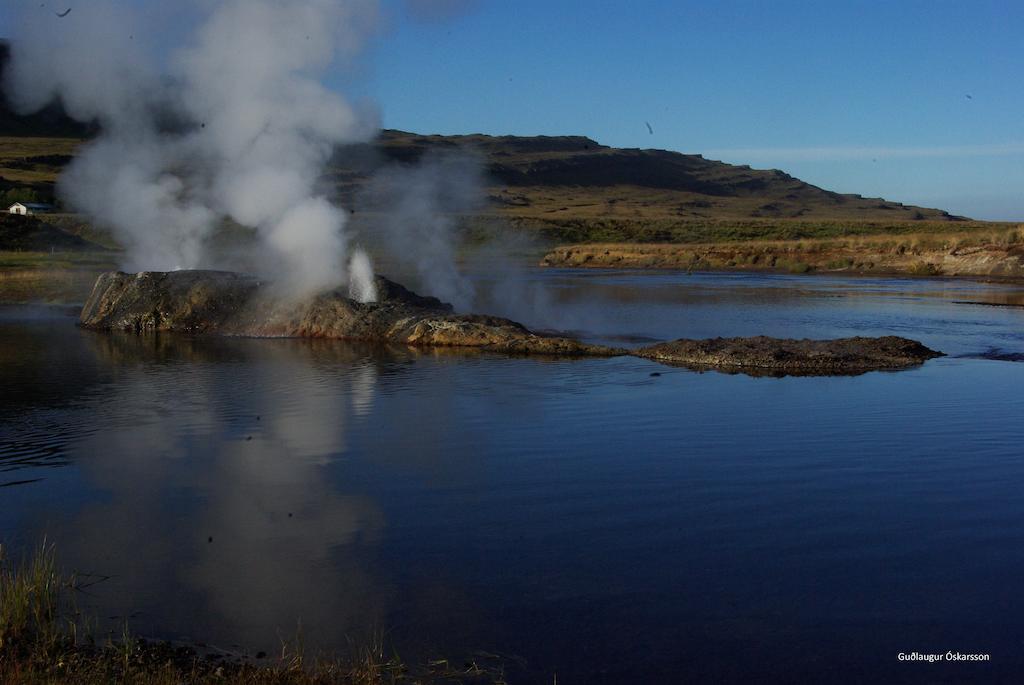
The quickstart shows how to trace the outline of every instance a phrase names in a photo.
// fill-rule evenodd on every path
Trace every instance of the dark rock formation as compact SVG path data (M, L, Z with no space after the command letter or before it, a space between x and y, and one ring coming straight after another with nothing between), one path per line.
M451 306L435 298L420 296L379 275L376 279L378 302L359 304L339 289L296 303L276 297L271 286L253 277L221 271L180 271L131 274L112 272L100 275L79 320L85 328L113 330L198 332L240 336L329 338L423 346L472 347L507 353L609 356L624 353L617 349L581 343L570 339L534 333L518 323L498 317L455 314Z
M82 311L79 322L85 328L141 332L172 331L258 337L306 337L436 347L460 347L507 353L571 356L612 356L628 354L692 368L709 368L753 374L836 375L915 366L941 354L911 340L896 337L868 338L860 337L826 341L776 339L764 337L676 341L648 346L632 351L582 343L569 338L535 332L511 320L491 316L455 314L451 306L435 298L420 296L385 278L376 276L378 302L356 303L339 289L297 303L276 297L272 285L250 276L221 271L178 271L131 274L112 272L101 275Z
M700 340L683 339L644 348L636 352L637 356L694 368L732 369L755 375L842 375L863 373L870 370L900 369L918 365L943 354L930 349L916 341L894 336L874 338L856 337L831 340L808 340L782 339L759 336L747 338L720 338Z

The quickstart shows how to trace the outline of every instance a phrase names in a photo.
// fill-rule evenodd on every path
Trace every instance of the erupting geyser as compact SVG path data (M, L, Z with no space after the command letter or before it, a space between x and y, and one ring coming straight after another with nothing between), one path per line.
M319 81L329 65L355 54L374 24L375 4L359 0L226 0L198 5L208 11L185 41L157 59L142 48L155 44L129 2L93 2L58 20L47 8L25 7L16 31L5 89L21 112L35 111L58 97L74 119L98 122L101 134L84 145L58 184L64 203L112 231L126 250L127 269L175 269L232 264L210 253L210 238L227 221L255 230L260 248L245 265L273 278L287 297L300 297L346 284L361 301L373 299L372 269L367 255L350 247L345 213L316 187L323 167L336 145L370 139L378 124Z
M274 284L233 272L187 270L170 272L108 273L100 276L80 316L80 324L87 328L141 332L171 331L265 337L313 337L437 347L471 347L506 353L611 356L625 352L561 337L538 334L513 321L497 317L454 313L452 306L432 297L422 297L379 275L370 281L375 295L374 302L358 301L342 288L326 291L302 300L280 298Z
M432 297L422 297L379 275L372 282L377 295L376 302L360 302L339 288L300 301L279 299L273 287L255 278L229 272L205 271L179 271L167 273L108 273L100 276L79 320L85 328L142 332L168 331L270 337L316 337L412 346L469 348L502 353L572 356L614 356L628 354L695 368L715 368L754 374L834 375L863 373L874 369L897 369L918 365L941 354L911 340L890 336L878 338L862 337L820 341L779 339L763 337L704 340L677 340L631 351L583 343L569 338L537 333L514 321L492 316L454 313L452 306Z
M59 98L72 118L98 123L100 134L82 146L57 187L65 203L113 232L126 251L125 268L160 272L103 274L81 314L81 325L91 328L141 331L182 331L245 335L326 337L410 345L470 347L504 352L612 356L627 352L536 333L513 321L489 316L455 314L452 306L434 298L421 297L375 274L368 254L353 246L345 214L318 185L325 163L340 144L369 140L379 126L320 82L329 66L356 53L375 23L373 0L212 0L197 5L206 11L186 39L158 59L141 49L154 44L128 2L99 0L57 19L48 8L25 6L12 48L5 89L20 112L32 112ZM395 220L382 222L382 234L401 257L414 259L420 279L437 294L465 310L473 301L473 286L454 270L454 224L437 202L441 196L470 209L480 185L477 166L446 158L426 161L415 174L402 169L379 177L370 187ZM919 344L895 338L800 341L753 338L724 341L678 341L633 352L659 361L803 373L844 373L916 365L937 354ZM254 232L260 249L239 263L210 249L215 231L231 223ZM190 269L216 266L256 272L258 276Z

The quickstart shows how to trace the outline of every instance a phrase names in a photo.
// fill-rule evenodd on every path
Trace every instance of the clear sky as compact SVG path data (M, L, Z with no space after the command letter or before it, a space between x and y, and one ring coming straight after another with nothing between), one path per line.
M425 132L453 133L584 134L610 145L672 149L762 168L778 168L830 189L938 207L980 218L1024 220L1024 1L911 2L680 1L478 1L447 21L424 22L397 16L375 56L374 89L386 126Z
M761 168L778 168L828 189L938 207L977 218L1024 220L1024 2L979 0L911 2L661 0L562 2L555 0L384 0L384 22L373 47L356 74L337 72L330 81L375 100L385 126L426 133L583 134L609 145L671 149ZM140 0L134 4L156 8L167 31L175 32L166 4ZM9 17L8 0L0 8L0 36Z

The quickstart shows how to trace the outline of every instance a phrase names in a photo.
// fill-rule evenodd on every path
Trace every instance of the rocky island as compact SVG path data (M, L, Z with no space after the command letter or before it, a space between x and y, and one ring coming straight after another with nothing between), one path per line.
M363 304L352 299L341 288L296 302L276 296L272 285L255 277L224 271L185 270L172 272L108 273L100 275L81 313L79 324L88 329L129 331L137 333L161 331L259 337L295 337L326 338L416 346L470 348L501 353L570 356L635 356L698 369L710 368L762 375L845 375L883 369L903 369L943 355L913 340L891 336L876 338L859 337L834 340L792 340L764 337L693 340L682 339L631 350L588 344L566 337L535 332L516 322L499 317L456 313L451 305L434 298L421 296L382 276L375 277L377 301Z
M851 375L873 370L900 369L920 364L929 359L944 356L916 341L896 336L870 337L856 337L828 340L798 340L755 336L696 340L683 339L649 346L635 352L636 356L698 369L705 368L740 371L753 375Z
M142 332L171 331L257 337L293 337L326 338L420 346L481 348L504 353L614 356L624 351L580 342L571 339L534 333L519 323L498 317L455 313L452 306L432 297L421 296L382 276L375 276L377 301L368 303L356 302L341 288L298 301L276 296L272 285L251 276L224 271L186 270L170 272L102 273L82 311L79 323L86 328Z

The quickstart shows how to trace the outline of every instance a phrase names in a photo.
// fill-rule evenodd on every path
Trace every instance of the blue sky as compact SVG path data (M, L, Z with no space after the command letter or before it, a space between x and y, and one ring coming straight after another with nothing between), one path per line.
M1024 48L1020 35L1024 22L1024 3L1017 0L901 2L687 1L586 2L467 0L384 0L385 20L380 34L356 73L338 71L330 81L375 100L385 126L427 133L582 134L613 146L672 149L759 168L779 168L824 188L943 208L978 218L1024 220ZM7 18L0 7L0 35ZM433 12L409 12L410 4Z
M397 17L375 57L374 89L387 127L445 133L585 134L612 146L670 148L760 168L778 168L830 189L934 206L980 218L1024 220L1024 2L785 2L521 2L478 2L448 22L425 23Z

